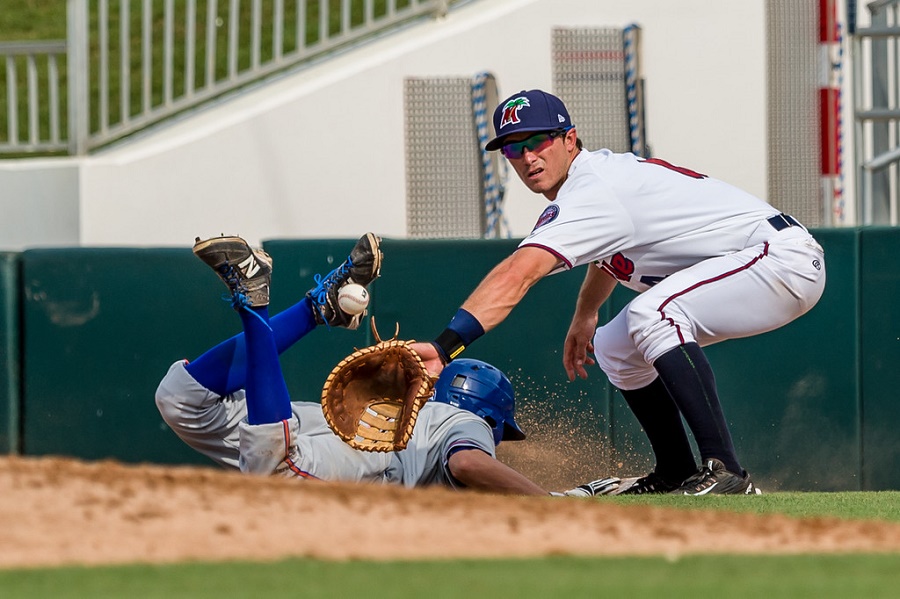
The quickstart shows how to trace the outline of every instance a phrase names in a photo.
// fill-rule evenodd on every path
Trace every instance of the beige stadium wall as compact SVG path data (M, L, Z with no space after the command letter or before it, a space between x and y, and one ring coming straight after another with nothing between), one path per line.
M731 182L763 197L766 191L765 3L737 0L476 0L450 12L446 18L415 26L234 97L87 158L0 162L0 209L15 203L39 210L33 193L56 186L62 204L54 230L42 230L40 218L30 217L28 233L13 235L16 224L4 219L0 231L0 249L22 249L34 245L137 246L184 246L198 236L237 232L253 242L274 238L352 237L367 229L393 238L406 236L405 147L403 90L405 77L473 76L485 70L495 74L501 97L525 88L551 88L551 28L556 27L621 27L635 22L643 28L643 73L646 80L647 136L654 154ZM545 203L512 179L506 196L506 213L513 236L525 236Z

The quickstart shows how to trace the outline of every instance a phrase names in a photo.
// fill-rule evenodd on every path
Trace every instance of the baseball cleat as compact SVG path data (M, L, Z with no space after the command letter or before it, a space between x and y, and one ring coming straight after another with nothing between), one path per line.
M680 484L668 482L654 472L645 476L634 479L623 481L620 487L611 494L618 495L633 495L656 494L664 494L669 493L678 488Z
M232 293L232 307L236 310L245 307L263 307L269 305L269 293L272 269L272 258L261 249L253 250L244 239L234 236L222 236L201 241L198 236L193 247L193 253L205 263L211 267Z
M373 233L366 233L356 244L347 259L338 267L324 277L317 275L313 278L317 285L306 294L313 306L316 323L355 330L367 311L354 315L345 312L339 307L338 294L343 285L353 283L367 287L379 276L383 255L379 248L380 238Z
M733 494L758 495L762 492L754 485L746 471L743 477L727 471L723 463L719 459L712 458L707 460L699 472L686 480L670 494L682 495Z

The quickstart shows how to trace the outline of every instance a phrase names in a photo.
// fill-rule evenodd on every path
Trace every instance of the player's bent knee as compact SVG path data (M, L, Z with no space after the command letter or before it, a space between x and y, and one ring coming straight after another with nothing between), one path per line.
M158 410L164 421L170 426L179 421L181 414L181 395L177 391L177 385L174 384L171 368L166 376L160 382L155 393L155 403Z
M656 307L648 302L633 301L627 309L626 319L628 327L628 331L633 343L637 350L648 364L652 364L660 355L673 348L696 340L693 323L682 310L676 301L670 302L663 309Z

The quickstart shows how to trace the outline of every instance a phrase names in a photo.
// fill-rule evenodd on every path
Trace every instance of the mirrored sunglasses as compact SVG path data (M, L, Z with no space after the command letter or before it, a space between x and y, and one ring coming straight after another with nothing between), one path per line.
M565 135L570 128L565 128L536 134L524 140L503 145L500 150L504 156L509 159L518 159L523 157L526 150L534 153L539 152L544 150L552 144L554 139Z

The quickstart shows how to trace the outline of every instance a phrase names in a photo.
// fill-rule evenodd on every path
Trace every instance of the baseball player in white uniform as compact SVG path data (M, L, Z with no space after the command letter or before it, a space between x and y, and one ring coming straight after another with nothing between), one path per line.
M433 343L413 346L436 373L482 334L500 324L533 284L548 274L588 265L565 342L563 362L570 380L587 377L585 366L596 362L623 395L648 437L657 460L654 471L612 491L623 494L664 493L689 494L754 494L760 492L739 461L718 396L713 373L702 347L725 340L755 335L781 327L809 311L821 297L826 280L823 249L799 222L754 196L721 181L659 159L584 149L562 100L541 90L528 90L505 99L494 112L495 138L486 145L488 150L500 149L527 187L550 201L531 233L512 254L488 274ZM598 311L618 282L641 293L609 322L598 328ZM683 415L701 452L698 466L682 422Z
M354 450L328 428L319 402L291 402L277 356L321 324L354 329L362 316L343 313L337 300L338 290L348 282L368 286L379 274L382 256L378 238L370 233L360 239L346 261L324 278L298 303L269 319L268 308L272 261L262 250L254 250L240 237L220 237L196 242L193 252L213 269L231 291L231 303L242 319L243 332L213 347L193 361L180 360L172 364L156 391L156 404L165 422L190 446L220 465L250 473L338 481L391 483L409 486L440 484L452 488L472 488L503 493L547 495L537 484L495 459L495 447L502 439L522 440L525 436L514 420L514 390L503 372L478 360L462 360L436 381L434 398L421 408L411 440L403 452L373 453Z

